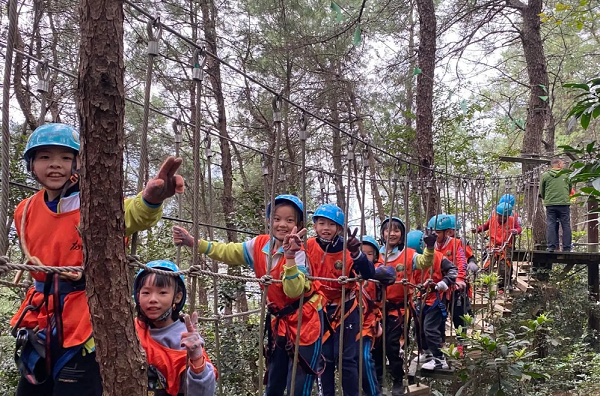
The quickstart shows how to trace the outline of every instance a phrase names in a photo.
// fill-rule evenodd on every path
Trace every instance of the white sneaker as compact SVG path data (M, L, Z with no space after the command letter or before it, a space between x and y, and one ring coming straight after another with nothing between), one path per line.
M433 371L434 370L447 370L450 368L449 367L445 359L446 358L433 358L433 359L426 363L422 366L422 369L427 370Z
M418 362L422 363L430 361L432 358L433 360L433 355L428 351L424 351L416 357L415 358Z

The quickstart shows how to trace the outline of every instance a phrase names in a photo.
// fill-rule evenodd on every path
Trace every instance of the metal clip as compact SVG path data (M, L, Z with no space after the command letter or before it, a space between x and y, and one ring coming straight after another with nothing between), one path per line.
M281 123L282 121L282 116L281 112L282 106L282 99L281 95L277 94L279 95L275 95L272 101L273 115L273 122L276 123Z
M37 92L43 93L47 93L49 90L49 86L50 70L48 66L48 60L41 59L36 68L36 72L38 79L37 88Z
M203 81L204 77L204 67L206 63L206 55L204 47L200 47L195 49L193 55L193 60L192 79L195 81Z
M181 127L181 121L179 117L178 119L174 120L172 126L173 124L174 136L174 141L177 145L178 144L182 143L182 137L181 130L180 125Z
M263 176L267 176L269 174L269 170L266 162L265 153L261 154L261 162L262 174Z
M155 56L159 55L159 41L162 36L162 25L160 21L160 16L156 16L153 20L149 20L147 24L147 32L149 40L148 39L147 53L148 55Z
M281 182L285 182L287 179L286 170L285 166L283 162L281 162L280 169L280 173L279 180ZM279 160L281 161L281 159Z
M303 111L299 119L300 129L299 134L299 138L302 142L307 140L307 132L308 118L306 112Z

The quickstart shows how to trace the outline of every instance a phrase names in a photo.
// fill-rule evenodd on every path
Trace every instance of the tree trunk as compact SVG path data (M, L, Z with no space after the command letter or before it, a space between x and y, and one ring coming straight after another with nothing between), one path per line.
M82 145L81 208L81 228L84 252L84 264L87 280L86 289L96 345L96 357L100 366L104 395L117 396L145 395L147 385L146 360L134 329L131 299L131 286L124 242L125 230L123 196L123 161L125 104L123 44L123 2L118 0L81 0L79 9L81 37L78 94L78 108Z
M541 21L539 15L542 11L543 0L529 0L528 5L521 4L520 9L523 20L520 35L527 67L530 88L530 92L524 138L522 148L522 154L541 154L543 134L547 119L548 106L547 93L549 82L541 32ZM531 194L525 198L530 204L530 208L537 208L536 215L533 219L533 235L534 243L538 244L545 240L545 234L546 228L541 199L537 195ZM524 163L522 169L524 173L533 169L535 165ZM546 97L545 101L542 97Z
M220 135L224 138L220 139L221 155L222 159L221 168L223 180L223 192L222 203L226 227L234 229L235 225L232 218L234 212L233 201L233 171L230 146L228 140L226 112L220 70L220 63L209 55L207 58L207 71L216 102L218 118L217 125ZM218 54L216 41L217 37L216 29L217 11L213 0L200 1L200 6L202 11L204 32L207 48L214 55ZM237 234L233 231L227 230L227 237L230 242L237 242Z
M417 89L416 98L417 116L416 129L417 151L420 166L419 171L419 177L429 180L432 176L430 168L434 166L433 134L432 130L433 120L433 89L435 66L436 44L436 20L434 4L434 0L417 0L417 6L419 14L420 38L418 54L418 62L421 72L417 77ZM428 192L422 196L423 203L427 211L426 218L434 216L437 209L437 203L436 184L434 178Z

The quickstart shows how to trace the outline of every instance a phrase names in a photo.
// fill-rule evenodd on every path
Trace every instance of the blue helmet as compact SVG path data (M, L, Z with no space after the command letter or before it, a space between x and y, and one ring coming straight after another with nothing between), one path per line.
M407 247L415 250L417 253L422 254L423 252L424 247L424 243L423 238L424 234L422 231L416 230L412 230L414 231L410 231L407 235Z
M449 215L445 214L439 214L432 217L429 221L427 227L433 230L443 230L454 229L453 221Z
M304 209L302 201L298 197L294 195L288 194L283 194L276 197L274 202L276 206L281 203L290 203L296 208L299 213L299 221L304 221ZM268 220L270 218L271 208L271 203L269 202L266 208L266 216Z
M502 216L511 216L512 214L512 210L513 206L507 203L500 203L496 208L496 213Z
M167 271L177 272L181 271L176 264L168 260L157 260L146 263L146 267L159 269ZM178 303L173 311L179 313L183 308L185 304L187 295L184 277L183 275L179 275L176 279L180 287L183 294L181 301ZM134 282L133 290L134 298L136 305L140 305L139 304L137 293L140 287L139 282L140 276L146 269L140 269L136 275Z
M461 223L459 218L458 220L454 214L448 215L451 221L451 227L450 229L460 230L461 226Z
M379 245L374 237L367 235L363 235L362 238L362 242L364 246L366 244L372 246L375 250L376 261L377 259L378 261L379 255L380 245Z
M313 215L313 224L318 217L323 217L328 219L334 222L342 227L344 227L345 220L345 216L341 208L336 205L332 204L326 204L319 206Z
M515 204L515 198L513 195L509 194L505 194L500 198L499 203L500 204L506 203L509 204L510 206L514 206Z
M394 268L395 267L380 265L375 270L374 279L380 282L384 285L388 286L394 284L396 280L396 272Z
M45 146L57 146L69 148L78 153L80 149L80 140L78 131L74 128L68 125L60 123L49 123L36 128L29 138L24 151L24 159L27 165L28 170L30 170L30 166L36 149Z

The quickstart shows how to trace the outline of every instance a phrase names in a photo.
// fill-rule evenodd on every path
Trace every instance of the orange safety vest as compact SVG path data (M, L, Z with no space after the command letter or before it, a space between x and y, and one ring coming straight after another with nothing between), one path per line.
M302 320L300 336L300 345L310 345L317 341L321 335L321 322L318 312L318 308L321 302L320 298L314 299L310 299L317 291L314 284L311 284L311 289L305 293L305 298L302 310ZM269 286L267 296L268 304L274 309L275 313L298 301L299 298L290 298L284 292L282 283L274 283ZM273 331L276 331L278 336L286 336L295 343L297 332L298 310L280 319L274 318L272 320ZM255 238L254 251L254 269L257 279L267 274L267 255L262 251L269 241L269 235L261 235ZM277 263L273 262L270 275L275 279L282 279L284 271L283 267L286 262L286 258L282 256ZM278 322L278 329L274 328Z
M331 282L325 281L319 281L320 290L327 299L329 303L339 303L341 298L342 287L346 287L346 297L350 296L348 292L356 289L358 285L354 282L341 285L336 279L343 275L343 251L335 253L326 253L320 246L315 237L307 240L307 251L309 260L311 264L311 274L316 277L331 278L336 280ZM346 252L346 262L345 275L351 278L355 276L353 268L353 261L349 252Z
M422 284L429 279L432 278L435 283L443 280L443 277L441 269L441 264L444 256L441 252L435 251L434 255L433 274L433 278L431 275L431 267L424 270L417 269L413 273L413 283L418 284ZM429 290L428 296L427 294L426 304L430 306L433 305L436 299L436 293L433 286Z
M510 215L504 223L500 223L497 218L497 216L492 216L489 221L489 227L486 234L490 237L489 245L494 247L498 247L502 246L507 239L511 237L510 230L517 228L517 223L515 217L511 216ZM506 247L511 247L513 242L512 238Z
M367 336L375 339L377 336L379 324L382 318L381 305L381 301L377 301L377 285L373 282L368 282L364 285L363 292L364 315L363 324L363 336ZM383 263L380 261L374 263L375 268L379 267Z
M396 282L402 281L406 277L410 282L412 279L412 269L414 257L418 253L413 249L409 248L405 248L396 259L387 262L387 266L393 267L396 272ZM396 283L387 287L386 292L386 301L396 305L404 305L405 288L407 292L406 300L410 302L413 291L411 287ZM397 310L390 310L388 314L398 316ZM399 308L400 314L404 314L404 308Z
M171 349L159 343L150 336L149 327L136 318L135 325L138 337L142 346L145 350L148 364L155 367L165 379L167 383L166 391L170 395L176 396L180 390L180 381L182 373L186 370L187 360L187 353L186 349L178 350ZM203 356L206 362L212 365L216 378L218 378L218 372L210 360L204 348L203 349Z
M14 218L19 238L25 240L31 255L39 258L44 265L57 267L64 266L81 266L83 262L82 242L78 230L80 219L80 213L79 209L63 213L54 213L47 206L44 200L44 189L30 197L31 201L27 209L25 222L26 226L24 235L21 229L21 222L25 205L28 200L23 200L17 207L14 214ZM92 328L87 299L84 291L75 291L66 295L62 309L63 335L63 347L67 348L84 344L92 335ZM37 311L32 310L26 313L19 327L32 328L39 326L40 329L46 328L49 319L53 314L53 296L49 296L49 303L44 305ZM43 302L44 296L32 287L28 291L24 301L10 322L11 326L15 325L28 305L38 306ZM35 281L44 282L47 274L40 272L31 272Z

